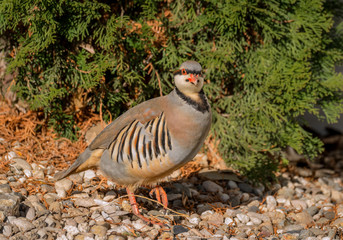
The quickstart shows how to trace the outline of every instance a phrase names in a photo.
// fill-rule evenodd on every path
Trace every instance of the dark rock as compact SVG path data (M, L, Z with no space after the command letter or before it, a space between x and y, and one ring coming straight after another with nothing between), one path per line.
M174 225L172 229L173 234L176 235L182 233L187 232L190 230L180 225Z
M238 183L238 187L239 187L241 191L248 193L254 192L253 191L253 187L250 185L246 183Z

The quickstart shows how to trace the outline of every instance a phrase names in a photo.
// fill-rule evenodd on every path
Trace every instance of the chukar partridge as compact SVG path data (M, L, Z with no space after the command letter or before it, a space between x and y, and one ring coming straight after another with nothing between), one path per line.
M55 179L60 179L74 173L84 171L90 168L99 167L110 179L126 188L134 214L146 221L154 222L140 214L133 192L138 187L142 185L156 186L159 181L191 160L197 154L210 130L211 120L211 108L202 89L204 80L201 74L202 69L200 64L194 61L185 61L174 74L175 88L172 92L165 96L155 98L142 103L127 111L106 127L68 169L55 175ZM157 186L151 191L156 193L157 200L167 207L167 195L161 187Z

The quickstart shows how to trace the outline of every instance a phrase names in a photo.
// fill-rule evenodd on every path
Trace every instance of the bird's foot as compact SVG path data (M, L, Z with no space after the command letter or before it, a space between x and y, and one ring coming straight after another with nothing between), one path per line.
M133 213L138 217L142 219L142 220L152 224L156 224L161 226L165 226L165 224L161 222L157 222L149 219L141 214L139 211L138 204L134 195L127 187L126 189L127 193L129 197L129 198Z
M168 200L167 195L163 188L161 186L157 186L151 190L149 194L150 197L153 197L154 192L157 200L160 204L161 202L166 210L168 206Z

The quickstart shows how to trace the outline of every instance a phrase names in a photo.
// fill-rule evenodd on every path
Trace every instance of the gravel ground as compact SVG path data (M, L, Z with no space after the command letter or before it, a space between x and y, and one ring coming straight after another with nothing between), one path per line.
M167 223L166 227L147 224L133 215L124 189L107 180L101 182L101 172L90 170L53 183L52 178L56 171L53 166L45 167L39 164L29 164L11 151L0 159L11 160L10 171L5 174L0 174L0 239L79 239L198 239L299 239L316 240L342 239L343 215L342 170L342 151L336 151L324 158L321 163L315 163L310 166L295 166L291 172L287 171L278 176L279 182L267 189L262 186L253 186L230 170L219 170L209 166L206 155L197 155L197 162L202 166L202 170L187 179L180 179L180 171L176 171L163 186L168 194L170 210L166 210L151 200L143 198L138 198L142 213L147 216L157 218ZM148 197L149 189L141 187L136 194ZM46 182L47 177L52 182ZM325 168L331 164L331 168Z

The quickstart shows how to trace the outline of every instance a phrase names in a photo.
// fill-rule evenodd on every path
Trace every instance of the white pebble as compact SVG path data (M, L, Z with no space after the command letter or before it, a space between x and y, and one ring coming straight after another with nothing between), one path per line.
M138 220L133 222L132 223L133 227L137 230L138 230L138 231L143 229L143 228L147 226L147 225L142 222L144 221Z
M251 222L255 225L260 225L262 222L262 220L254 217L250 217Z
M270 212L270 210L274 210L276 207L277 203L274 197L272 196L267 196L266 201L267 205L267 208Z
M23 170L23 171L26 177L29 178L32 176L32 172L30 170L26 169Z
M192 224L198 225L200 221L200 218L198 217L193 217L189 219L189 222Z
M276 199L277 203L281 204L285 204L286 203L286 199L282 197L279 198L279 197Z
M236 216L240 222L244 223L245 225L248 221L249 223L249 217L247 215L243 214L237 214Z
M8 153L5 157L5 159L10 160L11 160L16 157L18 157L16 153L12 151Z
M18 182L23 183L27 180L25 177L22 177L18 179Z
M88 170L84 172L84 179L85 181L89 181L95 177L96 177L96 175L94 171L92 170Z
M234 220L231 218L227 217L226 219L225 217L225 222L223 222L227 225L234 225Z
M81 232L86 232L84 233L89 232L89 226L87 222L81 222L83 223L79 223L78 226L78 230Z
M64 235L57 237L56 240L68 240L68 238Z
M76 226L68 225L63 228L67 231L67 233L73 236L78 234L80 232L78 228Z

